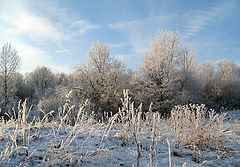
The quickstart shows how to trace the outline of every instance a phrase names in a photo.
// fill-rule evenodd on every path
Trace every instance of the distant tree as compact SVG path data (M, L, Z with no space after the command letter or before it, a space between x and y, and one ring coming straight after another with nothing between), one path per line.
M199 66L198 73L199 76L204 85L205 86L210 85L213 81L215 73L215 70L213 64L211 62L207 62L205 63L204 63Z
M198 70L198 75L203 85L203 90L201 94L201 95L205 100L207 105L212 108L219 109L222 107L233 108L240 108L240 95L239 97L240 91L240 69L237 65L230 61L226 60L221 60L217 62L217 65L215 69L214 65L210 62L205 63L200 65L200 66Z
M33 86L36 92L38 97L40 98L46 95L46 94L50 89L54 88L55 84L54 83L54 76L51 70L48 68L44 66L40 67L36 67L34 71L26 75L26 79L29 84Z
M42 97L39 101L37 107L40 112L38 113L40 118L42 118L44 116L43 111L46 114L53 110L55 111L54 114L54 116L58 116L59 113L58 112L59 108L64 106L64 105L67 101L67 94L69 94L70 90L64 87L58 87L53 94L49 97ZM73 103L72 105L74 105Z
M26 82L26 81L23 75L19 73L16 73L15 76L15 90L14 93L16 98L17 96L18 100L20 100L25 101L23 100L28 99L28 102L32 100L34 97L34 95L35 91L33 86Z
M54 73L54 78L56 86L67 86L68 84L69 79L67 75L67 74L60 72L62 73Z
M223 106L225 107L234 108L240 108L240 67L237 66L237 65L230 61L226 60L221 60L217 63L216 80L217 85L219 92L215 102L217 102Z
M196 72L197 63L195 61L195 55L189 53L189 49L188 48L184 48L183 47L182 52L179 53L180 55L176 63L177 71L175 74L177 78L181 81L181 89L189 89L189 85L191 90L192 85L190 85L194 82L193 80L196 74L195 72Z
M0 81L2 94L4 102L4 106L6 106L7 105L9 96L11 95L12 87L14 84L14 76L20 67L21 63L20 57L18 56L17 52L12 46L10 43L7 43L3 45L2 50L0 54Z
M216 77L216 72L214 66L211 62L208 62L201 64L198 69L198 76L201 81L201 82L203 86L202 95L205 100L206 98L207 103L214 103L215 100L217 96L219 96L220 91L218 86L218 81ZM213 107L212 105L211 107Z
M239 80L240 79L239 68L237 65L230 61L226 60L220 60L219 62L218 60L217 67L217 74L220 80L227 82L231 82L235 80Z
M176 70L173 77L178 79L178 80L174 82L174 86L176 91L177 91L175 95L174 100L175 105L180 105L192 103L203 103L202 99L200 95L203 88L201 82L201 81L198 76L198 70L199 66L196 62L195 59L195 55L189 53L189 49L184 47L181 49L180 47L180 50L179 57L176 63Z

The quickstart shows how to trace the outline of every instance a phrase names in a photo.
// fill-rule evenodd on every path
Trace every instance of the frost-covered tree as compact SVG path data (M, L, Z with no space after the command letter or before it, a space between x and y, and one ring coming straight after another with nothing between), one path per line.
M189 49L181 44L180 44L178 56L175 63L174 62L175 69L172 75L174 85L175 89L179 91L181 93L188 91L190 93L197 93L201 86L197 74L198 69L198 65L195 60L195 55L190 53Z
M11 96L13 92L12 92L14 84L14 76L20 67L21 63L20 57L18 56L17 52L12 46L10 43L7 43L3 45L0 55L0 79L1 93L3 98L4 104L4 106L6 106L8 102L9 98L9 96Z
M212 83L214 78L215 70L213 64L211 62L207 62L205 63L204 63L199 66L198 73L199 76L204 85L205 86L206 86Z
M232 107L236 108L240 107L240 69L237 65L230 61L226 60L222 60L217 63L216 79L217 87L219 91L216 101L226 107Z
M23 100L28 99L28 102L32 100L34 96L35 91L33 86L26 82L25 78L24 77L21 73L16 73L15 76L15 88L14 92L15 92L14 94L17 99L20 100L25 101Z
M50 89L54 88L55 84L54 83L54 76L51 70L48 68L44 66L40 67L36 67L34 71L26 75L26 79L28 83L34 87L38 97L40 98L46 94Z
M77 66L74 76L75 80L78 84L78 88L85 97L90 99L97 107L103 111L117 111L119 103L119 100L121 96L123 89L127 87L129 80L125 71L125 67L121 62L114 58L110 57L109 50L107 44L103 44L99 42L94 43L89 51L89 58L86 63L81 65Z
M218 86L218 82L216 76L216 72L214 66L211 62L207 62L202 64L197 68L197 75L199 79L200 80L202 85L201 96L204 100L205 99L204 103L208 105L211 108L213 108L218 109L215 107L217 107L215 103L216 99L217 96L218 98L220 91Z
M140 70L144 77L150 80L155 82L158 85L170 84L172 80L173 80L172 75L176 69L176 65L180 56L179 54L180 52L180 43L178 34L173 32L159 32L152 43L151 49L150 53L145 55L144 61L142 66Z
M217 74L220 80L227 82L231 82L237 80L239 80L240 78L239 67L237 65L230 61L226 60L221 60L217 62Z
M69 82L69 78L68 75L62 72L61 73L57 72L58 73L54 73L54 78L56 86L61 86L59 87L63 86L67 86Z
M215 69L214 65L210 62L208 62L201 65L200 66L198 70L198 75L203 85L203 90L201 94L204 99L205 99L206 103L206 104L210 105L211 108L216 107L214 108L219 109L221 107L230 107L239 108L240 106L240 101L239 103L240 98L239 93L240 95L240 69L237 65L230 61L224 60L219 60Z
M182 48L182 52L179 53L179 58L177 61L176 65L177 69L175 73L174 74L174 78L178 78L178 80L174 82L174 86L176 91L177 91L175 98L174 96L175 105L178 104L201 103L203 102L201 97L200 95L203 88L201 82L201 81L198 76L198 70L199 66L197 62L196 64L195 57L195 55L190 53L188 48Z
M189 98L188 95L185 96L185 90L190 83L189 82L192 76L190 72L192 69L194 60L192 56L188 52L188 51L182 44L179 37L178 33L172 32L159 32L152 43L150 52L145 55L143 64L140 68L140 76L135 78L133 82L134 87L138 90L136 93L140 100L140 102L147 103L153 102L154 110L158 111L162 113L166 113L176 104L183 103L179 101L185 101L187 102ZM186 99L187 100L183 100L183 95L184 95ZM181 99L176 98L181 95Z

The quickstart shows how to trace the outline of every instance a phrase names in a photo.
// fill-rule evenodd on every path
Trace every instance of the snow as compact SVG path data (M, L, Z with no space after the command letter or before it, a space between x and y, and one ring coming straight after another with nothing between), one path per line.
M110 127L106 123L90 124L75 127L67 126L62 127L56 123L47 123L43 125L29 125L29 133L27 133L28 157L24 153L23 144L21 135L18 136L18 147L9 158L4 158L7 146L8 145L14 143L11 138L16 131L15 125L10 123L4 124L2 121L0 129L0 149L1 153L0 160L0 166L65 166L87 166L85 167L98 166L106 167L115 166L137 166L137 149L136 144L133 138L128 139L127 143L123 145L121 139L117 135L121 127L116 122L111 129L108 136L105 130ZM172 133L169 128L169 121L163 121L161 132L161 137L158 141L155 154L152 159L152 166L169 166L169 152L167 140L169 140L171 149L171 166L188 166L192 167L205 166L217 167L218 166L231 166L235 167L240 166L240 111L228 111L229 118L224 123L224 130L223 141L220 148L216 150L207 149L203 150L194 150L182 145L174 145L174 138ZM142 149L141 149L140 166L146 166L150 163L150 159L152 155L152 151L150 150L151 140L150 134L144 133L141 136Z

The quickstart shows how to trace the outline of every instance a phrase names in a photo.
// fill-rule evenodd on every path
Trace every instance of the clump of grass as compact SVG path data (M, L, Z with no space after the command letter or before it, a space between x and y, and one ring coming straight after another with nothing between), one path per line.
M213 110L208 110L204 104L200 105L196 104L190 104L188 105L180 106L176 106L172 109L171 114L171 119L172 129L174 134L175 140L175 144L180 144L192 147L192 148L203 149L209 148L214 149L219 149L221 145L221 138L223 134L223 121L226 115L222 114L218 114Z
M104 129L104 127L95 121L93 115L89 114L89 102L87 99L85 103L79 106L79 110L74 109L74 105L70 105L66 102L56 119L52 119L54 111L47 113L41 118L34 118L31 122L27 120L31 109L27 109L27 101L22 102L20 101L16 112L13 108L13 114L7 114L9 121L0 120L0 139L4 140L5 144L3 148L0 148L0 165L9 163L12 158L17 159L16 164L22 161L20 164L28 163L29 160L34 158L39 150L43 150L40 155L42 160L43 166L48 165L53 165L59 162L66 162L77 166L81 165L82 161L85 157L83 155L87 155L89 150L83 149L85 143L96 133L101 133ZM42 135L50 139L40 144L37 148L30 149L30 144L38 139L40 139ZM78 136L83 134L88 137L82 142L78 140ZM103 141L101 146L103 147L105 141ZM44 132L49 132L48 134L44 134ZM51 121L47 118L51 118ZM101 127L103 130L99 130ZM108 134L111 128L109 129Z
M152 112L152 103L150 104L148 112L144 112L142 108L142 104L140 104L136 109L134 106L134 102L131 102L131 97L129 97L129 90L125 89L123 92L124 97L121 99L122 103L122 108L119 108L119 113L118 111L120 126L121 124L120 131L115 135L118 137L122 140L122 146L126 146L129 139L134 139L135 145L136 143L137 153L137 166L140 166L140 161L142 149L143 148L142 141L144 137L147 139L146 135L150 137L150 145L149 147L147 143L146 145L146 151L151 151L150 157L150 161L148 166L152 166L153 162L154 156L156 152L160 138L160 129L161 123L160 125L161 120L160 115L161 114Z
M118 137L120 137L122 141L122 146L126 145L128 140L128 139L133 138L137 147L137 167L139 167L141 152L142 145L141 141L142 125L143 124L142 119L142 103L138 108L134 108L134 104L135 103L131 102L131 97L129 97L129 90L125 89L127 90L123 90L124 99L121 99L122 103L122 108L120 108L118 114L120 115L119 122L121 122L121 125L120 132L118 135Z
M5 113L9 119L8 121L4 122L5 121L0 122L1 124L1 132L4 128L4 140L6 140L6 142L4 150L1 154L0 158L3 160L8 159L16 155L18 156L22 154L20 150L24 150L24 151L23 155L28 156L29 144L29 139L30 135L29 131L31 124L31 123L26 122L28 121L28 117L31 111L31 106L30 109L27 109L27 100L23 101L25 102L19 101L18 108L18 112L16 112L13 108L13 114L9 113Z
M88 115L88 109L89 101L87 100L80 106L78 111L74 110L75 105L69 105L69 103L65 103L62 109L58 111L59 114L56 120L53 120L50 124L54 138L51 141L51 148L44 153L43 163L49 165L55 165L59 162L65 162L74 166L78 166L82 164L83 160L89 156L89 150L84 150L84 144L95 134L99 132L98 130L103 126L98 123L93 121L95 115ZM81 142L78 141L78 136L81 134L88 134L85 140ZM67 134L63 135L64 132L67 132ZM73 118L73 114L77 116ZM105 142L102 142L102 146L103 144Z

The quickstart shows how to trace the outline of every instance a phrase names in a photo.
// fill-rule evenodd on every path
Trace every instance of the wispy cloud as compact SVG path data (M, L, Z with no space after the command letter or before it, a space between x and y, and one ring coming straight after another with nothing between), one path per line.
M139 19L128 21L112 23L113 24L109 24L109 28L118 29L124 29L126 30L140 28L154 25L163 24L165 23L170 22L176 18L178 16L175 14L170 14L168 15L155 15L147 17L143 19Z
M109 25L109 28L116 29L127 29L137 25L142 21L139 20L131 20L133 21L119 22L113 23Z
M186 21L186 25L188 25L184 27L181 33L181 37L184 39L186 39L205 29L212 24L217 22L218 21L227 17L231 12L235 5L234 1L223 1L225 2L220 2L218 5L207 10L203 10L191 11L187 13L183 16Z
M67 49L62 49L61 50L57 50L54 52L59 54L62 53L67 53L71 52Z
M175 14L162 15L164 14L154 15L141 19L132 20L123 22L119 22L113 23L108 26L109 28L114 29L121 31L126 31L128 35L129 39L128 44L130 44L133 48L134 54L131 55L138 55L143 56L148 49L150 45L150 42L158 31L162 28L163 28L164 24L167 24L171 22L177 18L177 14L173 13Z
M86 20L79 20L74 22L73 22L70 27L76 29L77 33L78 33L82 34L88 32L86 31L102 28L100 27L102 26L93 24Z
M130 43L126 42L122 42L124 43L117 43L113 44L115 43L109 44L110 49L111 48L121 48L126 46Z

